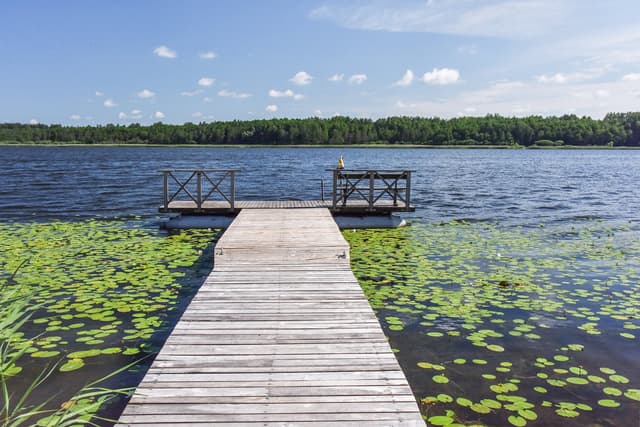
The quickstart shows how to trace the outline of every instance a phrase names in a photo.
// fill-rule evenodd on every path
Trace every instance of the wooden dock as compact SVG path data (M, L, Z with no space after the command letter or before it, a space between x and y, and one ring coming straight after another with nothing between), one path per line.
M241 171L234 169L163 169L163 202L158 212L191 215L235 215L243 209L280 209L316 207L329 209L333 214L360 215L390 215L396 212L414 212L415 208L411 203L411 180L413 170L349 170L331 169L327 171L332 172L330 198L325 200L324 178L314 179L321 183L320 200L278 200L274 201L236 200L236 186L235 177Z
M216 245L214 269L190 304L138 388L119 420L119 426L204 425L254 426L425 426L414 397L374 314L350 269L348 246L327 208L249 209L241 211Z

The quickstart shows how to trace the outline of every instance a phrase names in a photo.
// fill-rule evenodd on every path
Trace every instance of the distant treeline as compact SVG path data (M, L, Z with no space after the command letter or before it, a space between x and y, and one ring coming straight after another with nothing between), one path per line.
M279 119L244 121L233 121L175 125L160 123L144 126L138 124L85 126L37 125L7 123L0 124L0 141L13 142L59 143L72 142L91 144L107 143L126 144L201 144L318 145L384 144L457 145L546 146L640 146L640 112L625 113L611 113L601 120L571 115L556 117L531 116L522 118L504 117L496 115L447 119L414 117L392 117L373 120L347 117L291 119Z

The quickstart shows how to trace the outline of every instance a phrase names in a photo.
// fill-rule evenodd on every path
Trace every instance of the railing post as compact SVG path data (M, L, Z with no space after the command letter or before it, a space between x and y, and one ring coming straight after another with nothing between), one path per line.
M233 171L230 171L230 207L233 211L235 204L235 171L231 170Z
M399 178L400 177L396 178L394 182L393 201L393 206L396 207L397 205L397 200L398 186L398 182Z
M196 171L197 179L196 183L197 187L197 198L196 205L197 203L197 208L200 209L202 208L202 173L201 169Z
M373 210L374 198L375 178L376 171L369 171L369 208Z
M332 208L335 210L337 206L337 188L338 170L334 169L333 172L333 185L332 204Z
M324 179L322 178L320 178L321 197L321 199L322 203L323 202L325 201L324 194Z
M406 175L406 184L405 207L405 211L409 211L411 204L411 199L410 201L411 193L411 171L405 171Z
M171 173L167 171L163 171L163 193L164 205L164 209L168 209L169 202L168 195L168 190L169 192L168 185L168 174Z

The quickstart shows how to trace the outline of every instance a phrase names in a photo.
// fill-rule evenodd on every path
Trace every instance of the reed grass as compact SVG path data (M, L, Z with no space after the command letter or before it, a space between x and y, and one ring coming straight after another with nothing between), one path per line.
M88 383L57 408L52 409L48 407L54 396L44 401L33 403L30 398L38 388L48 380L53 372L57 370L60 361L41 370L25 389L18 392L12 390L12 378L21 374L20 360L27 350L26 346L15 346L22 334L21 330L39 307L31 304L32 294L17 285L15 277L19 270L28 260L24 260L16 269L11 276L0 282L0 393L2 402L0 412L0 425L8 427L30 426L51 427L65 427L90 425L97 426L96 421L115 422L112 420L100 417L97 413L101 406L120 395L127 395L132 392L132 388L113 389L99 386L102 382L128 369L140 361L125 366L103 377Z

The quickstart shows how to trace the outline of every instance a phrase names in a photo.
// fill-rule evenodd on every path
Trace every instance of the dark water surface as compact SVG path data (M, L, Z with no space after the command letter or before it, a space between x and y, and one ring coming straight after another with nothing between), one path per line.
M21 257L42 250L51 255L49 263L30 262L15 279L36 283L39 274L49 282L57 259L71 259L65 276L55 276L65 289L79 281L110 282L109 275L83 276L83 266L73 267L73 255L92 251L92 238L96 247L90 262L109 264L117 258L106 239L113 234L137 242L130 250L153 251L158 258L141 257L130 265L116 259L113 269L133 269L135 280L145 285L147 262L166 264L168 269L180 269L176 284L164 283L164 294L147 296L158 306L152 314L164 322L164 328L151 337L131 340L125 331L134 319L126 312L118 314L124 325L107 326L113 299L132 291L118 283L106 284L103 301L88 313L95 332L102 323L112 335L97 348L130 348L140 344L141 354L88 358L85 369L55 375L44 396L63 382L70 388L96 378L157 349L210 268L211 240L217 234L186 236L163 247L163 240L172 238L157 229L157 208L161 202L162 181L158 170L168 168L241 169L236 185L238 199L319 199L319 178L331 179L325 169L333 167L341 154L349 168L415 169L412 198L417 212L408 215L414 226L398 230L345 231L352 246L352 266L384 328L426 417L437 423L493 425L640 426L640 201L640 151L594 150L482 150L286 148L78 147L0 147L0 234L6 241L0 261L2 277L9 276ZM58 304L46 314L49 334L60 334L69 351L84 350L86 342L74 343L75 330L61 330L56 317L66 309ZM144 373L144 365L137 373L112 380L111 386L134 386ZM172 266L171 258L200 252L199 261ZM107 416L118 416L123 400L106 410ZM40 359L34 359L24 372L37 372ZM71 235L86 232L90 239L74 242ZM39 232L47 241L30 245ZM52 296L67 295L52 287Z
M236 185L237 199L278 200L319 198L319 183L313 179L330 177L324 169L336 166L338 155L344 155L347 168L413 169L417 172L413 184L413 200L418 209L414 217L427 221L440 221L452 219L496 220L516 225L590 217L608 219L635 220L638 216L640 189L640 151L588 150L452 150L409 149L259 148L72 147L6 147L0 147L0 220L23 220L31 215L40 220L57 218L136 215L153 216L160 202L162 186L158 170L169 168L241 169Z

